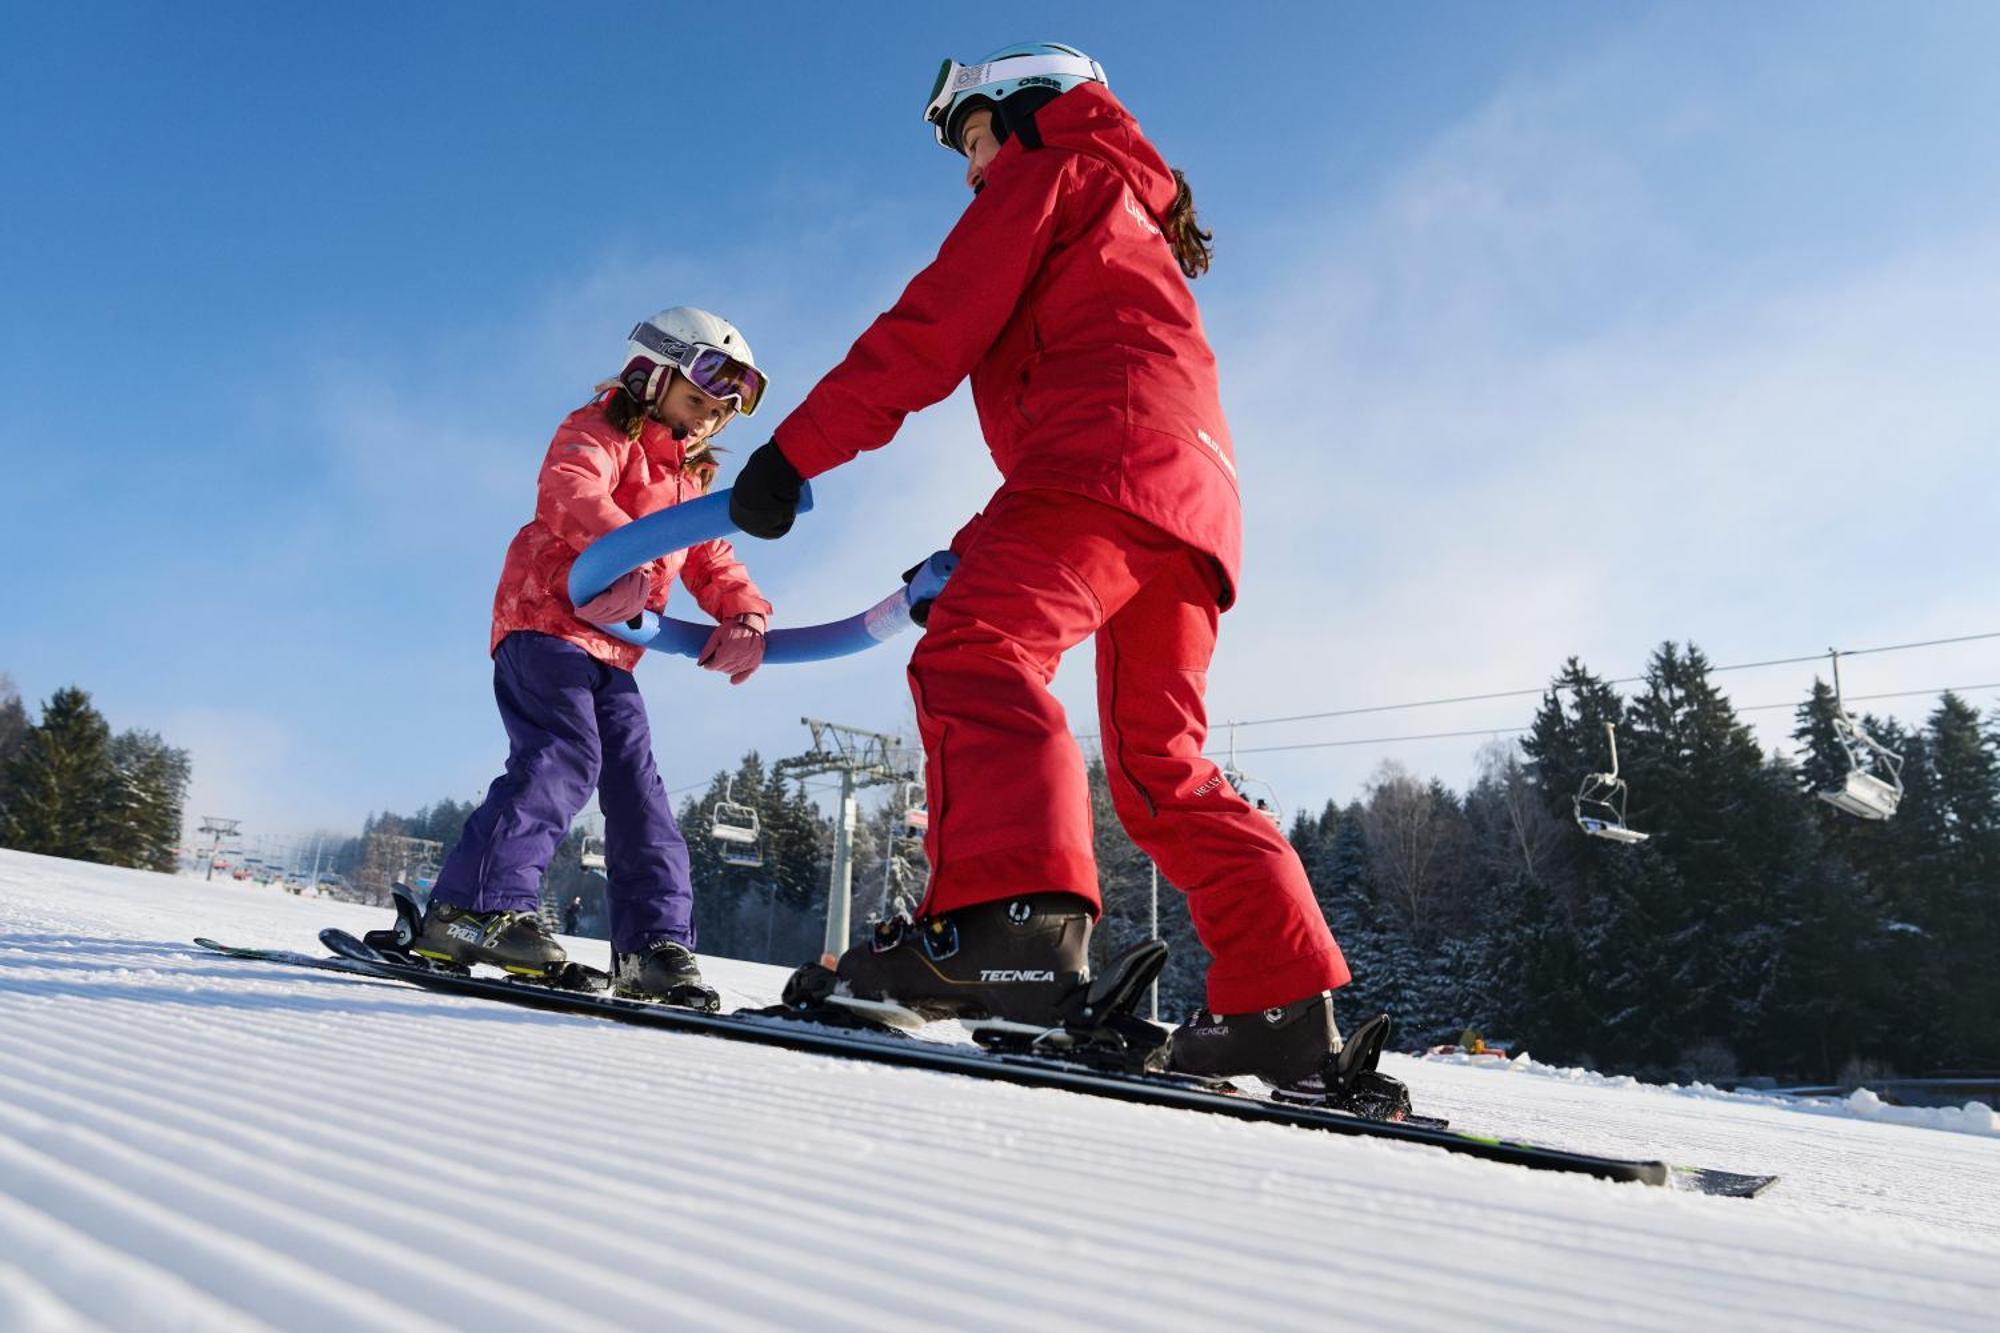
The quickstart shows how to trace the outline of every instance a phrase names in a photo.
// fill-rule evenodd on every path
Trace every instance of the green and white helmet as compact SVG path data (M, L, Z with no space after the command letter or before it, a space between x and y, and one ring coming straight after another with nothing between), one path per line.
M962 65L949 58L942 64L924 115L941 146L964 152L958 141L960 123L965 115L978 106L995 106L1007 96L1027 88L1047 88L1059 93L1088 82L1108 86L1108 79L1098 62L1074 47L1056 43L1039 42L1014 45L992 52L976 65Z

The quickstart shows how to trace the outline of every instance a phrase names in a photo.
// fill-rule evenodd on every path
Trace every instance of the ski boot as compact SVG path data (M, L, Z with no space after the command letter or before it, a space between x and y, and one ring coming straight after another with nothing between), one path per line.
M872 939L845 951L835 970L847 993L862 1000L891 1001L930 1020L952 1017L991 1018L1049 1028L1063 1021L1066 1002L1088 977L1088 947L1094 919L1087 901L1073 894L1046 892L973 905L916 922L901 916L877 925Z
M978 1046L995 1053L1057 1059L1122 1072L1155 1072L1164 1066L1166 1033L1135 1013L1135 1007L1166 962L1167 945L1146 940L1127 949L1093 980L1088 969L1088 944L1093 922L1087 902L1073 894L1050 892L979 904L915 922L903 916L879 925L872 940L849 949L833 968L819 963L798 969L786 984L781 1005L762 1013L851 1027L904 1030L946 1017L964 1020Z
M1199 1012L1173 1034L1170 1068L1177 1072L1206 1076L1251 1075L1272 1085L1274 1100L1338 1110L1365 1119L1443 1126L1445 1121L1414 1116L1407 1086L1376 1068L1392 1027L1386 1013L1371 1019L1344 1042L1334 1018L1331 992L1323 992L1290 1004L1250 1014L1227 1016Z
M463 968L482 963L495 966L515 975L540 978L555 975L565 967L566 952L552 939L538 913L515 911L479 912L433 901L423 914L420 930L407 945L408 952L420 958Z
M720 1009L720 996L702 978L695 955L682 944L662 936L650 942L642 951L634 953L613 953L612 992L623 998L651 1001L711 1012Z
M1205 1077L1254 1076L1276 1086L1294 1085L1319 1076L1327 1058L1340 1052L1344 1045L1334 1017L1331 991L1314 994L1291 1004L1248 1014L1226 1015L1198 1012L1173 1032L1170 1067L1176 1071Z
M1326 1057L1318 1074L1273 1088L1273 1100L1310 1105L1341 1111L1359 1118L1441 1129L1449 1125L1446 1119L1414 1114L1408 1087L1400 1080L1379 1070L1378 1063L1392 1029L1388 1014L1379 1014L1362 1025L1336 1052Z

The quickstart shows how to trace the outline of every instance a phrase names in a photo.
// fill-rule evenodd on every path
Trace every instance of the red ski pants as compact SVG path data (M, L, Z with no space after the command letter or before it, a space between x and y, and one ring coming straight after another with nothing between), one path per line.
M1350 975L1294 851L1268 818L1251 807L1200 752L1208 734L1203 693L1218 630L1216 577L1205 555L1119 509L1059 491L1026 491L1001 496L961 545L962 563L937 601L908 668L926 757L931 877L923 912L937 913L1030 891L1065 890L1100 905L1085 761L1049 688L1063 651L1094 635L1102 747L1116 816L1167 881L1184 890L1196 933L1212 957L1207 983L1209 1008L1220 1013L1250 1013L1346 984Z

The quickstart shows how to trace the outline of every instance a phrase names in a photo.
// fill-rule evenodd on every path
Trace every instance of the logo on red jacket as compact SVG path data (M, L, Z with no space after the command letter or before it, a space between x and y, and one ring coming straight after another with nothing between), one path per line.
M1137 221L1150 235L1161 236L1161 229L1150 216L1131 195L1128 189L1123 198L1123 206L1126 212Z

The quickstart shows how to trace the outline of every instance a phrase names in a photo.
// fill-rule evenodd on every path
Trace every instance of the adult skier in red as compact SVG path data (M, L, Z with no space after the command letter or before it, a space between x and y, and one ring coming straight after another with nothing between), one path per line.
M732 517L747 533L773 539L790 530L801 483L889 442L906 415L945 398L969 373L980 424L1004 485L951 543L961 565L933 606L908 668L926 760L931 880L915 921L892 922L839 958L838 974L855 996L892 999L932 1015L975 1013L1048 1024L1086 969L1089 933L1100 910L1085 763L1049 686L1063 651L1094 636L1102 746L1116 811L1132 838L1186 895L1196 932L1210 954L1208 1009L1174 1033L1172 1063L1186 1072L1257 1075L1281 1084L1310 1078L1340 1044L1330 997L1350 976L1291 845L1201 754L1207 728L1203 695L1220 613L1235 599L1242 537L1236 459L1219 402L1216 366L1187 283L1208 268L1210 234L1199 229L1188 188L1113 94L1097 61L1066 45L1038 43L1001 49L972 67L946 61L925 114L940 144L964 154L973 199L936 257L749 459L733 491Z

